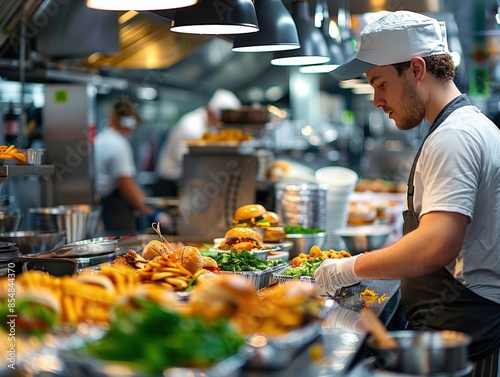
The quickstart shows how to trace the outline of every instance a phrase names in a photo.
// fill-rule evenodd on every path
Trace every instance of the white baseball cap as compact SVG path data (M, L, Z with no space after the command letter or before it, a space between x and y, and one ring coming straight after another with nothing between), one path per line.
M355 58L330 72L332 76L338 80L345 80L357 78L374 66L382 66L409 61L414 57L424 57L449 53L446 36L446 30L445 23L425 15L408 11L395 11L366 26L361 32L359 50Z

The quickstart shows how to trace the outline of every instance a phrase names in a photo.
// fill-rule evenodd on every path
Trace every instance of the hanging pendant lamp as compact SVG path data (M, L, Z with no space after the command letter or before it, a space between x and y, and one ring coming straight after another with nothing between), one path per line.
M299 72L304 73L328 73L335 69L340 65L346 62L343 53L341 45L336 40L330 36L330 18L327 0L318 0L316 7L316 13L320 13L322 18L321 23L320 30L326 42L330 58L330 62L321 64L303 66L299 68Z
M295 23L299 37L300 49L283 52L276 52L271 62L272 65L281 66L292 66L327 63L330 59L326 43L320 31L311 22L309 10L309 3L305 0L292 2L292 9L291 13Z
M255 9L251 0L199 0L198 3L190 7L180 9L176 11L170 30L174 32L192 34L209 34L213 35L224 34L234 34L253 33L259 30Z
M180 8L190 6L196 4L198 0L86 0L86 6L93 9L117 11L126 11L130 10L141 11L153 10L170 9Z
M258 32L249 34L242 34L235 37L232 50L236 52L261 52L280 51L296 49L300 48L298 35L294 20L281 0L255 0L254 4L260 29Z

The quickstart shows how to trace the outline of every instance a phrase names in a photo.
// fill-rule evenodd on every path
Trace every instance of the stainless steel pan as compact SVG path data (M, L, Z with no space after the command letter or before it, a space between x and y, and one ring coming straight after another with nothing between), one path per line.
M113 253L116 251L119 237L99 237L75 242L65 245L46 254L41 254L39 256L57 258L76 258L93 256Z

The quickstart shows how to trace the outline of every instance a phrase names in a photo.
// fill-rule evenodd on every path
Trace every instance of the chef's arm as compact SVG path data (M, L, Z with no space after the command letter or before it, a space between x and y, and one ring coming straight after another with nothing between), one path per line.
M410 278L426 274L445 266L454 260L461 250L467 226L470 220L467 216L451 212L432 212L421 216L419 227L405 236L395 243L386 248L364 254L357 258L353 269L360 279L391 279Z
M118 180L118 184L121 192L130 205L137 209L142 213L148 216L152 215L155 209L144 204L145 196L141 188L137 184L134 179L134 177L119 177Z

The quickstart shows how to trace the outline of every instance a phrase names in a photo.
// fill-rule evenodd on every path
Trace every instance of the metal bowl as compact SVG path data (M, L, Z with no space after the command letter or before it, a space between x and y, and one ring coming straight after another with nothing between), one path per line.
M5 213L0 213L0 233L14 232L18 230L20 226L23 217L23 213L15 213L11 214Z
M368 346L374 353L376 358L375 363L379 368L392 371L406 375L438 375L456 372L463 370L467 367L467 349L471 340L470 336L464 333L455 331L421 331L405 330L403 331L392 331L388 333L398 342L398 347L391 349L377 347L373 337L368 338L367 342Z
M285 239L292 242L292 246L289 252L289 258L290 260L302 253L308 254L312 246L318 246L321 250L326 240L326 232L318 232L320 233L304 234L286 234Z
M0 241L12 242L16 244L23 255L31 255L48 252L64 245L66 240L64 231L54 232L28 231L17 231L0 234Z
M386 242L389 235L392 231L392 227L388 225L367 225L365 226L355 226L342 228L335 231L335 234L341 237L345 243L346 248L352 256L354 255L373 250L383 247Z

